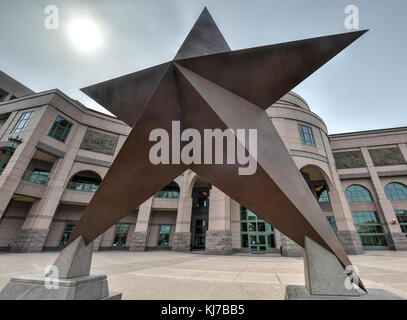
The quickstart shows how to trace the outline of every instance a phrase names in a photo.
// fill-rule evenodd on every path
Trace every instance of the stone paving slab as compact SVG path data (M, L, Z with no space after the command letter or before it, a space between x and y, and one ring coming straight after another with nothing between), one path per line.
M91 274L104 274L108 275L109 289L113 292L123 292L123 299L259 299L284 299L286 285L304 285L304 270L302 258L292 258L275 255L261 255L237 254L229 256L213 256L202 253L154 252L103 251L94 253L93 257ZM350 256L351 261L359 268L361 277L368 289L373 288L386 290L407 299L407 252L383 251L368 251L364 255ZM0 254L0 288L2 288L12 276L41 272L56 259L57 252Z

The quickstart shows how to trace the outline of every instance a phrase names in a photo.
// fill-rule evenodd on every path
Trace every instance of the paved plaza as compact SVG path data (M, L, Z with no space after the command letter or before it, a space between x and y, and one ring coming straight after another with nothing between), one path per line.
M284 299L285 285L304 285L304 274L302 258L289 258L276 255L245 255L219 256L207 255L199 253L151 252L105 251L94 253L91 274L107 274L110 290L123 292L123 299L280 299ZM383 251L369 251L363 255L350 256L352 262L356 265L367 288L377 288L384 289L407 299L407 252ZM43 271L46 266L53 263L58 253L54 252L44 252L42 253L8 254L0 254L0 285L2 289L11 276Z

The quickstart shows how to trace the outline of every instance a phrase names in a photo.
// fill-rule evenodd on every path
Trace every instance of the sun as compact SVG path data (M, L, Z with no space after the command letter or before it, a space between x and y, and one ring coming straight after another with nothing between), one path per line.
M102 42L102 35L99 27L95 22L88 18L79 18L72 21L68 26L68 34L71 41L77 50L84 52L92 52L101 46Z

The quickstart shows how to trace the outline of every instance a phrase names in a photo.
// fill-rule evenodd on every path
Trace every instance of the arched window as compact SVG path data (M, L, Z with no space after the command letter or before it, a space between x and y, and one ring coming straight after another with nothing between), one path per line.
M175 182L171 182L170 184L165 187L160 191L156 193L154 197L157 198L163 198L174 199L178 199L180 195L180 189L177 183Z
M389 183L385 188L384 190L388 200L393 201L406 201L407 199L407 187L399 183Z
M68 183L66 188L72 190L88 192L92 192L92 193L96 192L97 189L102 180L100 176L96 173L92 171L82 171L74 175Z
M357 185L352 185L347 188L345 192L346 198L349 203L372 202L372 199L369 191L365 188L361 186Z

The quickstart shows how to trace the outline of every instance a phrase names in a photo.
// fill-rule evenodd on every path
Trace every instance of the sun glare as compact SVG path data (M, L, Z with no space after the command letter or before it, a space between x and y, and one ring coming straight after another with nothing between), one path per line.
M68 34L71 41L78 50L84 52L91 52L98 48L102 43L102 36L99 27L91 20L87 18L79 18L71 22L68 27Z

